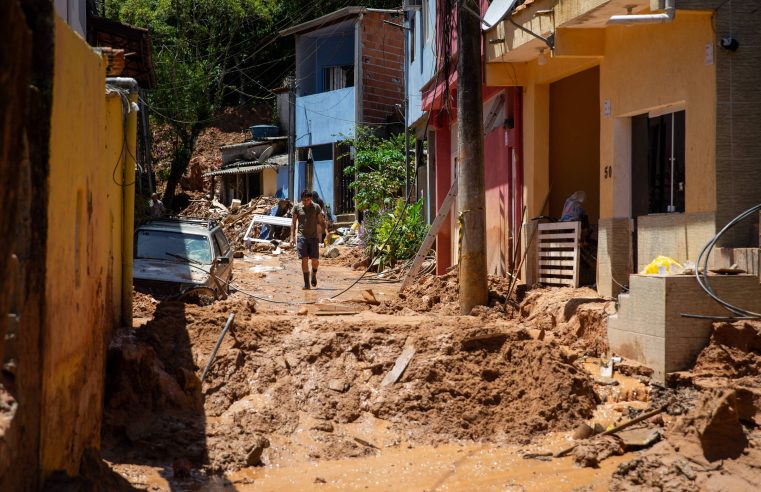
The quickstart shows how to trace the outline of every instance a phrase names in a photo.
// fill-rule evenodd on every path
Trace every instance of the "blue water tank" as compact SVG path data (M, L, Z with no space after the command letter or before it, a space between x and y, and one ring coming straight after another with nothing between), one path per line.
M279 132L279 128L275 125L255 125L250 127L251 135L254 140L259 140L268 137L273 137L278 136Z

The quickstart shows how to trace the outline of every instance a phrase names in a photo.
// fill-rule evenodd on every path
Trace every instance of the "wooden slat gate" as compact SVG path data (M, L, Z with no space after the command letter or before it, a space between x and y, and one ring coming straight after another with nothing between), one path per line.
M562 222L538 224L536 245L537 269L539 282L546 285L579 287L580 244L581 222L576 222Z

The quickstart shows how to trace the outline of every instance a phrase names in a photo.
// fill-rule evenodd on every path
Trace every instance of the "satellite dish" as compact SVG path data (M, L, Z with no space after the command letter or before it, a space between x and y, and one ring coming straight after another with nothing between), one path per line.
M258 163L260 164L264 164L268 158L273 154L274 148L273 146L269 146L262 152L258 159Z
M494 27L508 15L514 8L517 0L493 0L489 6L482 20L482 30L486 31Z

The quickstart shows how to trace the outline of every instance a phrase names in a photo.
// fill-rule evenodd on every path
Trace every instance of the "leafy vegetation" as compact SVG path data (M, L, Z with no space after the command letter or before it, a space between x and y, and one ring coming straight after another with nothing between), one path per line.
M382 209L377 212L366 215L363 226L362 238L366 253L375 262L380 272L388 266L393 266L397 261L413 258L424 239L428 229L423 216L424 201L411 202L405 209L404 204L404 199L398 198L393 201L391 209Z
M371 213L377 213L383 208L388 208L395 198L403 195L405 179L404 134L397 134L384 139L378 137L371 128L359 126L355 131L354 135L344 136L343 142L347 148L352 148L354 160L351 166L346 167L345 173L356 176L355 180L350 186L355 190L355 201L357 209L363 211ZM414 140L410 138L411 145Z
M369 127L358 127L354 135L345 137L344 144L354 149L354 163L346 168L345 172L357 177L351 185L355 191L355 201L357 209L364 212L362 239L368 256L374 258L380 270L401 260L412 258L427 233L427 226L422 215L423 207L422 200L404 207L405 201L403 195L405 177L404 134L393 135L386 138L380 138Z

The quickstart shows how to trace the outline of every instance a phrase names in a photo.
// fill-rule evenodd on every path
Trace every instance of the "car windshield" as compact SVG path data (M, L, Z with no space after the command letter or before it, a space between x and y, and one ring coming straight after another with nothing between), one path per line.
M137 238L135 257L141 259L157 259L179 261L183 258L190 261L208 265L212 263L212 256L209 242L206 236L169 231L139 230Z

